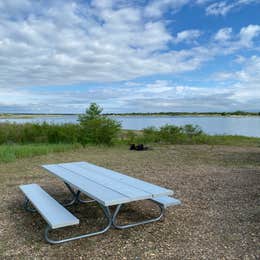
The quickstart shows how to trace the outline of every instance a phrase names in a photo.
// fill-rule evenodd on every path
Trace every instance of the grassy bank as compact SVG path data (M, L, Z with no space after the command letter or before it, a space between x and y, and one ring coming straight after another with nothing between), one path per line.
M82 142L82 134L84 130L79 124L65 124L61 125L45 124L34 124L30 123L22 124L2 123L0 126L0 163L15 161L17 159L39 155L76 149L86 145L93 145L91 134L89 137L89 143ZM113 138L114 145L118 146L123 145L127 150L127 146L133 143L138 144L142 143L146 146L156 146L164 144L169 145L185 144L186 145L193 144L222 145L237 146L260 147L260 138L240 136L234 136L220 135L212 136L204 134L199 127L191 125L180 127L171 125L167 125L160 128L147 128L141 131L133 131L121 130L115 139ZM110 133L106 131L104 132L101 127L99 135L103 138ZM92 128L95 135L96 130L95 125Z
M153 128L148 128L141 131L122 131L122 142L129 144L132 143L157 144L197 144L220 145L245 146L260 147L260 137L250 137L234 135L208 135L204 133L190 125L186 125L186 130L184 131L180 128L173 126L169 126L163 127L159 129Z
M251 145L256 146L260 145L260 138L240 136L220 135L207 135L197 125L187 125L179 127L172 125L166 125L159 128L149 127L140 131L134 130L123 130L119 131L116 137L113 137L113 143L121 143L126 144L135 143L154 144L152 143L175 144L208 144L212 145L216 144L233 145ZM20 124L12 123L0 123L0 145L5 144L35 144L39 143L54 144L69 144L80 143L84 141L82 137L84 134L85 129L79 124L66 124L58 125L45 123L41 124L31 123ZM95 124L91 130L94 134L98 133L102 137L110 135L110 132L100 126ZM87 143L93 143L91 138L95 139L90 135Z
M51 153L62 152L81 149L83 146L77 143L72 144L18 144L4 145L0 145L0 163L6 163L15 161L18 159L29 157L33 157L41 155L45 155ZM230 146L251 147L260 147L260 138L256 138L240 136L207 136L208 140L207 140L206 144L210 144L211 146L220 145ZM119 142L114 146L119 147L123 147L126 151L129 147L123 142ZM161 143L145 143L147 146L156 148ZM140 143L139 141L143 140L138 138L136 143ZM92 147L88 145L87 147Z
M209 136L208 134L206 144L217 145L239 146L260 147L260 138L256 137L237 136L227 135L219 135Z
M81 144L29 144L25 145L0 145L0 163L3 163L15 161L17 159L25 158L27 157L31 157L48 154L49 153L59 152L63 152L71 150L75 150L83 146L79 145Z

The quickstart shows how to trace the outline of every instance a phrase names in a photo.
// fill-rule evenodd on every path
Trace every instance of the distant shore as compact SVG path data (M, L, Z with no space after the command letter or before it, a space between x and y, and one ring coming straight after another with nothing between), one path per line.
M115 116L260 116L260 112L250 112L240 111L236 111L234 112L168 112L148 113L108 113L104 115Z
M209 116L221 116L226 117L233 116L231 117L238 116L236 117L253 116L260 116L260 112L252 112L237 111L233 112L169 112L147 113L105 113L102 115L111 116L153 116L157 117L162 116L194 116L198 117ZM0 119L26 119L42 117L51 117L70 116L77 116L80 114L35 114L11 113L0 113Z
M52 117L67 116L64 114L0 114L0 119L26 119L42 117Z

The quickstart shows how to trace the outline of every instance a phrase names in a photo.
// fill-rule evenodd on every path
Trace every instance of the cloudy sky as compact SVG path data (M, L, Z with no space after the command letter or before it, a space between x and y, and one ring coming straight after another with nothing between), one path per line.
M0 112L71 113L82 113L91 101L103 106L105 112L145 112L174 111L232 111L237 110L260 111L260 0L131 0L54 0L0 0Z

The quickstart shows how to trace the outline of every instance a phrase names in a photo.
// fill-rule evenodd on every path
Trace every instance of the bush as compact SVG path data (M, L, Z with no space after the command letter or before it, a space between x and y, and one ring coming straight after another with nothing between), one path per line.
M75 124L67 124L57 125L44 123L42 124L38 124L28 123L24 124L6 123L2 123L0 126L0 144L19 144L42 143L75 143L79 142L80 136L80 126Z
M47 138L49 143L77 143L80 141L80 137L81 131L80 126L75 124L64 124L62 125L53 125L53 126L48 128L47 134Z
M183 144L202 143L206 143L207 141L207 135L205 135L199 126L195 125L187 125L180 127L174 125L170 125L166 124L168 125L163 126L158 129L154 127L150 127L143 129L143 141L144 143L148 143L159 142L169 144ZM139 139L142 140L141 136Z
M122 139L123 139L125 138L128 145L135 143L137 140L137 134L132 130L127 130L123 136Z
M160 137L158 129L154 127L148 127L143 129L143 137L145 142L158 142L160 141Z
M202 128L201 130L200 126L196 125L188 124L182 127L182 132L188 136L188 137L192 137L202 135L203 133Z
M166 143L174 144L177 143L181 143L184 138L185 138L185 134L183 132L182 128L177 126L171 125L166 125L162 127L161 126L159 133L159 135L162 141Z
M80 115L78 120L79 120L81 128L80 142L83 144L91 143L96 144L102 144L111 145L119 133L121 129L121 124L115 120L112 119L105 116L101 115L103 109L95 103L92 103L88 109L86 109L86 113L84 115Z

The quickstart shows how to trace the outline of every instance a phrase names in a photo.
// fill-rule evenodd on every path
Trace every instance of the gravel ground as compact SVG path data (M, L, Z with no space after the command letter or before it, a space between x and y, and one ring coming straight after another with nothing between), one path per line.
M1 191L0 220L0 259L142 259L260 259L259 247L260 243L259 230L260 211L259 202L260 174L260 147L206 146L202 145L180 146L155 146L153 150L140 152L130 151L126 147L102 148L92 147L71 152L51 154L0 165L0 187ZM125 230L116 230L112 229L102 235L59 245L50 245L45 242L43 235L45 223L37 213L32 214L24 211L22 207L23 197L18 188L19 184L32 183L38 183L57 199L64 198L68 194L63 184L38 166L42 164L85 160L175 190L175 197L182 201L182 205L167 209L166 217L162 221ZM81 219L80 227L69 227L60 232L60 236L68 234L77 234L98 228L104 224L100 209L94 204L75 206L69 209ZM130 203L125 206L119 221L139 220L153 216L156 212L156 208L149 202Z

